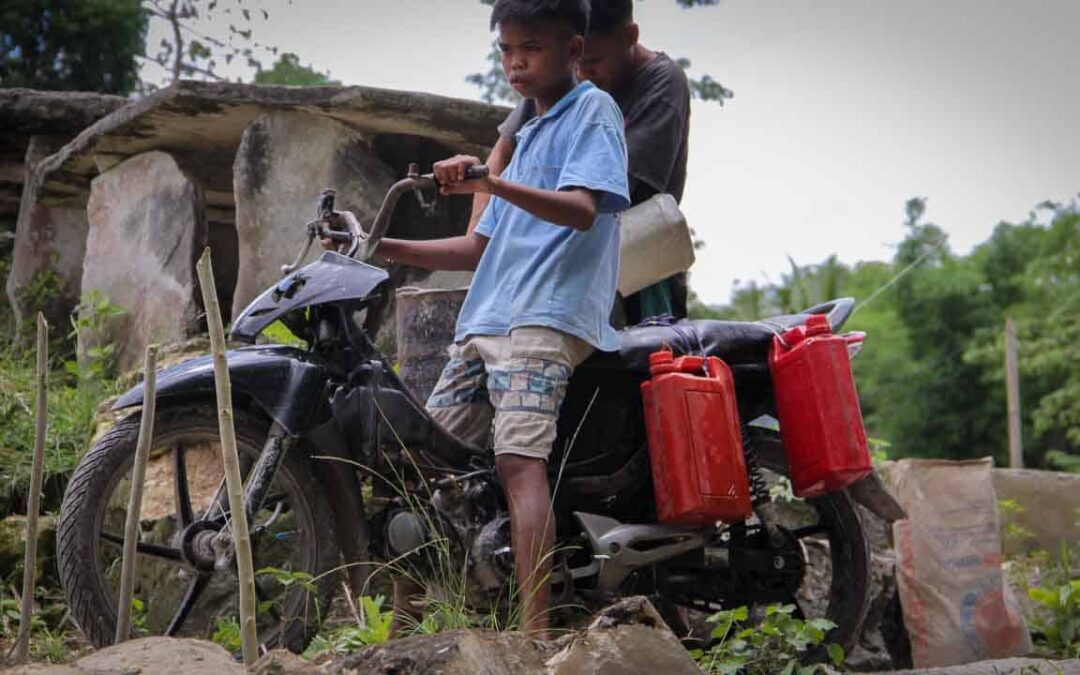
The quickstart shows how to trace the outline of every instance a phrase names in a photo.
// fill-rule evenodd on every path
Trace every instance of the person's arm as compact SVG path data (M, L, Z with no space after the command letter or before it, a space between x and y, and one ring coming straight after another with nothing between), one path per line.
M506 180L490 174L483 179L464 181L465 171L470 166L481 163L477 157L460 155L434 164L434 170L442 194L472 194L482 193L498 197L545 221L578 230L589 230L596 218L599 196L595 191L584 188L573 188L557 191L539 189Z
M456 271L475 271L489 239L470 230L466 235L442 239L428 240L383 239L375 250L378 256L409 265L426 269Z
M511 160L514 150L514 144L508 137L501 135L490 152L486 161L490 175L500 176ZM491 199L491 194L483 192L475 192L473 200L472 210L466 233L472 233L480 220Z

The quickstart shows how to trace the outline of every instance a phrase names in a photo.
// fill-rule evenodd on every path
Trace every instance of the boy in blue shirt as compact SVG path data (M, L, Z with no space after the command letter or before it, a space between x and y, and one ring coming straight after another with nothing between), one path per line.
M588 82L577 84L573 73L582 53L589 12L587 0L497 0L492 11L491 26L498 29L503 68L511 85L523 96L535 100L537 116L519 129L514 157L501 175L465 181L466 168L481 161L462 155L435 164L434 171L444 194L489 193L492 199L476 228L464 236L430 241L383 240L377 251L381 257L428 269L477 270L459 317L451 357L427 404L433 417L457 436L483 445L491 432L497 470L510 510L512 544L524 629L546 638L550 564L555 529L546 466L556 434L556 419L572 370L594 350L617 350L617 335L608 322L618 275L619 232L614 213L628 206L627 156L621 111L610 96Z

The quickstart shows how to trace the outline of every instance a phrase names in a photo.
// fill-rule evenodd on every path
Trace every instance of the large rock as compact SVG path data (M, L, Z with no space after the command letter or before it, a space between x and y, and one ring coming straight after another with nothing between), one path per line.
M200 308L194 265L207 240L201 192L169 155L155 151L132 157L94 179L88 206L89 231L82 280L83 293L98 290L126 311L125 315L101 326L99 330L80 335L80 352L85 353L85 346L107 342L118 344L120 368L127 368L141 361L147 343L182 340L197 331Z
M234 313L242 309L261 292L280 278L280 267L294 259L306 240L304 224L314 218L317 198L323 187L336 189L336 209L353 211L364 224L372 220L395 177L390 167L374 153L367 138L338 121L301 112L282 111L261 116L253 121L244 132L234 165L234 190L236 206L236 227L239 241L238 274L233 305Z
M598 614L586 630L574 636L571 641L546 663L547 671L553 675L612 675L629 674L652 675L662 673L666 675L697 674L700 670L675 636L667 627L653 606L644 597L630 597L617 603Z
M325 666L322 672L334 675L473 675L478 672L487 675L508 675L545 673L543 646L518 633L499 633L484 631L456 630L429 636L410 637L367 648L355 654Z
M355 654L322 666L317 672L338 675L471 675L478 673L489 675L672 675L701 673L698 668L646 599L638 597L625 599L600 613L587 629L561 639L554 644L537 642L522 634L458 630L431 636L418 636L367 648ZM302 674L310 671L288 669L286 660L279 660L282 669L275 672Z
M38 201L38 185L31 178L32 168L60 148L67 139L61 136L32 136L28 139L25 160L25 178L16 224L12 264L6 283L6 292L19 326L37 311L42 311L52 326L65 326L69 315L79 299L87 229L87 216L84 208L59 205L49 206Z
M12 675L156 675L160 673L181 673L185 675L243 675L244 669L224 648L211 642L196 640L159 637L149 637L126 642L87 655L69 664L61 665L32 664L4 671Z

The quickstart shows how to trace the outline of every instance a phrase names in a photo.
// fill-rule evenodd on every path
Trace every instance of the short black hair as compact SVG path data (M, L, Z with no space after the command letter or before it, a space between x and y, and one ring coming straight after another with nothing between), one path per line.
M590 4L589 31L593 33L607 35L633 21L633 0L591 0Z
M589 28L590 0L496 0L491 15L490 26L493 31L498 24L504 24L510 22L533 23L543 21L550 21L564 24L572 30L574 34L584 36Z

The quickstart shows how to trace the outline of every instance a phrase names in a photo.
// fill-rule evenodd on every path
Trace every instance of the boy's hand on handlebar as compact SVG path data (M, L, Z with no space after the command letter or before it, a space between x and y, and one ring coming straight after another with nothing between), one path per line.
M458 155L449 159L434 163L433 172L439 187L440 194L447 195L458 194L488 193L492 191L493 179L489 174L480 178L470 179L468 175L469 168L475 166L482 166L482 162L476 156Z

